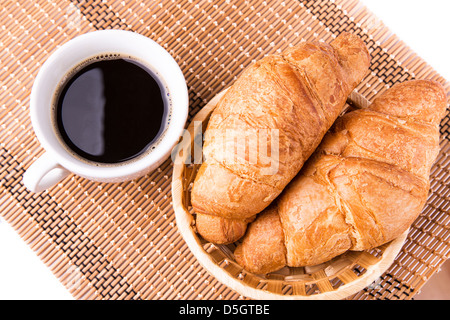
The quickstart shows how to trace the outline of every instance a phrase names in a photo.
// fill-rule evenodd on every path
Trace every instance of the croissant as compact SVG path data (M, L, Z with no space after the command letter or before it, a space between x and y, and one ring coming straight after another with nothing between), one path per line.
M212 114L205 132L203 151L205 160L201 165L193 184L191 195L191 203L196 214L197 231L207 240L217 243L233 242L244 234L248 222L272 202L299 171L304 163L314 151L327 131L341 112L347 97L367 73L370 61L368 50L360 38L350 33L343 33L329 44L318 42L305 42L290 48L278 55L269 55L248 67L225 93ZM240 147L244 147L245 152L236 152ZM251 149L255 159L251 161ZM260 135L254 140L255 133Z
M300 172L291 182L270 208L263 211L249 227L243 239L234 252L236 261L248 271L256 273L267 273L286 266L296 267L320 264L349 250L364 250L376 247L393 240L407 230L421 212L426 202L430 185L429 178L431 167L439 153L439 125L446 109L446 97L443 87L436 82L425 80L412 80L394 86L375 99L367 109L358 109L341 116L325 136L322 142Z

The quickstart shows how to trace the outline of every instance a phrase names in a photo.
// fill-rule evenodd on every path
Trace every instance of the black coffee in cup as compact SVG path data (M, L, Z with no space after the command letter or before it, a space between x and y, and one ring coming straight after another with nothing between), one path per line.
M170 121L171 110L170 101L170 95L166 87L157 74L132 57L115 54L104 54L86 60L68 74L57 92L54 102L54 122L61 139L68 148L80 157L86 160L101 164L113 164L120 163L134 159L152 150L163 135Z

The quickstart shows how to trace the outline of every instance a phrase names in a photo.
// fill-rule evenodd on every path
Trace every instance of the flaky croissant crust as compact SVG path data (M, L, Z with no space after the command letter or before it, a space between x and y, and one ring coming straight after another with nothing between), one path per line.
M246 220L265 209L282 191L299 170L319 144L325 133L331 126L345 105L346 98L367 73L370 60L370 55L362 40L356 36L348 33L343 33L330 44L318 42L305 42L290 48L279 55L269 55L248 67L227 91L212 114L207 127L203 152L206 160L201 166L194 182L191 197L191 203L198 216L205 214L233 220ZM258 151L256 163L241 161L233 161L238 154L224 152L222 144L230 144L255 129L266 130L277 130L279 147L277 157L277 171L273 174L266 174L267 163L258 145L249 145L249 149L253 148ZM209 225L200 226L199 230L210 230L216 226L219 234L225 227L215 218L200 218L199 223L210 221ZM237 234L241 227L240 223L229 223L236 228L227 234ZM226 142L218 142L217 137L226 137ZM250 140L249 144L259 142Z
M269 262L277 267L315 265L326 261L348 250L364 250L381 245L399 236L413 223L425 205L428 195L430 170L439 152L439 124L446 110L446 97L442 86L436 82L425 80L415 80L396 85L377 98L368 108L350 112L339 118L305 166L277 199L275 209L279 219L270 219L271 226L250 227L242 243L235 252L236 259L247 269L256 273L275 271L266 262L256 259L264 251L265 256L279 256L279 252L286 252L284 259ZM264 243L264 236L252 230L270 228L282 231L283 243L277 246L278 255L274 255L273 248L261 248L258 243ZM264 212L251 224L269 224ZM274 208L269 214L274 215Z

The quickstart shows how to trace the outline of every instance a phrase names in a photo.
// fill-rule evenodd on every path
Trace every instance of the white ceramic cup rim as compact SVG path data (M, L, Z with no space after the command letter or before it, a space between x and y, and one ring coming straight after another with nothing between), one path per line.
M151 39L137 33L121 30L102 30L83 34L65 43L54 52L42 66L34 82L30 98L30 116L33 128L38 139L45 151L62 167L71 172L96 181L109 181L115 179L125 179L139 172L153 169L168 157L172 149L179 140L186 123L188 112L188 92L184 76L177 63L167 51ZM49 117L51 113L51 102L58 85L63 77L78 64L89 58L102 53L117 53L134 57L151 67L159 73L167 86L172 100L172 116L162 141L150 152L132 161L128 161L116 166L97 166L76 158L63 147L59 139L56 144L57 137L53 127L49 128Z

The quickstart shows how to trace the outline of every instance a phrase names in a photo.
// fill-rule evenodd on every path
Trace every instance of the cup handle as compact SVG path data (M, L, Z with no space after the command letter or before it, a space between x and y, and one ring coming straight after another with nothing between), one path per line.
M72 173L64 168L59 164L46 152L40 157L28 168L24 174L23 178L23 182L26 188L33 192L37 193L45 190L53 186L60 181Z

